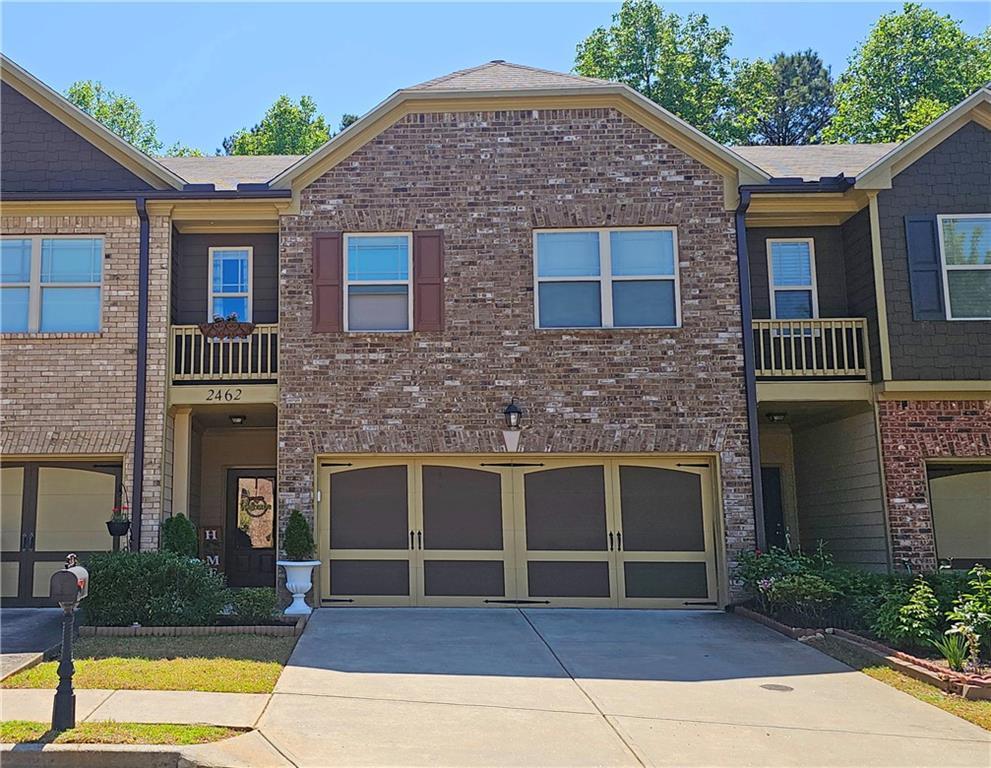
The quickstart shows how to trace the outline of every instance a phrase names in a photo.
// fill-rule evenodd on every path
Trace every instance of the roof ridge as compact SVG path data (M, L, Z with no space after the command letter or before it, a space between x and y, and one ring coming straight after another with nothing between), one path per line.
M591 85L601 85L612 84L611 81L574 74L570 72L563 72L521 64L500 59L496 59L475 66L462 69L410 86L407 90L422 90L435 88L468 75L499 67L561 78Z
M492 66L500 62L504 64L506 62L499 60L493 60L482 64L462 69L416 84L411 88L421 88L434 85L439 84L457 77Z
M507 66L525 70L560 76L564 76L583 81L595 83L612 83L612 81L575 74L571 72L561 72L538 67L510 62L503 60L494 60L489 64L500 64Z

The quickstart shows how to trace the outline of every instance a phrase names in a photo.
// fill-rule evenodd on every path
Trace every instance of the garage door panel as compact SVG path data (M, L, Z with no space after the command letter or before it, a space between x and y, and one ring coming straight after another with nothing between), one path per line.
M503 550L505 542L503 514L502 479L499 473L461 467L423 465L421 472L422 493L423 547L428 550Z
M607 518L605 476L603 465L558 468L528 472L524 478L526 546L528 550L564 550L607 551Z
M330 559L330 583L332 594L354 596L383 596L408 597L411 592L409 563L405 560L362 560Z
M708 597L708 584L706 562L624 562L624 574L625 594L626 598L689 598L704 599Z
M702 478L697 474L656 467L619 465L620 508L622 513L623 548L627 551L682 551L701 552L705 550L705 539L702 494Z
M538 560L527 560L527 584L529 598L610 598L612 592L611 587L610 562L603 560L594 561Z
M423 564L423 592L425 597L470 597L474 596L498 598L506 598L506 564L502 559L473 561L461 560L427 560Z
M403 465L362 468L336 473L332 476L330 502L333 513L330 517L330 548L335 549L384 549L409 550L409 519L407 467Z

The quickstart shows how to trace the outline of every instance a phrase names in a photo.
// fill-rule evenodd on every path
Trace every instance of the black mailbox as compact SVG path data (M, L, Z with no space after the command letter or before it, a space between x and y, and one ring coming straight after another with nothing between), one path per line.
M57 602L64 609L75 608L81 600L88 595L88 570L76 564L76 559L74 555L70 555L64 568L54 573L50 581L50 597Z

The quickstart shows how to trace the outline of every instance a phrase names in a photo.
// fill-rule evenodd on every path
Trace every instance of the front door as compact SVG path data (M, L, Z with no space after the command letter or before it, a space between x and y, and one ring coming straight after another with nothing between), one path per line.
M274 587L276 573L275 560L276 476L274 470L232 469L228 471L227 493L226 560L225 570L228 584L233 587Z
M787 541L782 499L781 468L776 466L761 466L761 474L765 537L767 547L787 548Z
M0 591L4 605L37 606L52 605L48 597L50 575L63 566L68 553L76 553L84 564L89 553L111 550L112 540L105 524L121 499L121 463L57 462L42 463L18 462L4 464L0 470Z

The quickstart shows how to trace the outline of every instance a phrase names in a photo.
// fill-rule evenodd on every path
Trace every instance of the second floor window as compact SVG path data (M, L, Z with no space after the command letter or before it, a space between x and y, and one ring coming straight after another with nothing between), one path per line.
M344 246L345 262L344 321L346 331L402 332L411 330L413 321L412 280L412 237L409 233L372 235L346 234Z
M538 328L619 328L678 327L680 323L676 230L672 227L656 228L539 231L535 233L535 311Z
M87 238L34 236L21 238L11 237L0 239L0 332L15 333L47 333L98 332L101 328L101 298L103 247L102 238Z
M253 249L249 247L214 247L209 249L210 273L208 312L208 321L218 316L225 318L236 314L238 321L251 322L252 312L252 263Z
M944 276L944 293L948 320L991 320L991 214L973 214L969 215L938 216L940 255Z
M818 307L815 274L814 241L810 238L786 238L780 239L768 239L767 244L769 285L771 317L775 319L809 319L818 317Z

